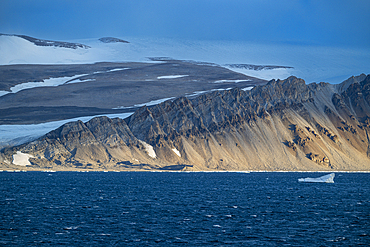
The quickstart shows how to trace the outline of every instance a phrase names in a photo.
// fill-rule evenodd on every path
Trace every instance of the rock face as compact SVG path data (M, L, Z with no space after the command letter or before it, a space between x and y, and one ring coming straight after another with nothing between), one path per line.
M370 118L370 76L361 75L349 85L334 85L323 83L306 85L302 79L291 77L285 80L272 80L266 85L256 87L250 91L244 91L237 88L226 91L219 91L202 95L193 99L183 97L148 108L144 106L125 120L103 117L95 118L86 123L80 121L69 123L35 141L2 151L0 162L9 166L16 151L32 155L29 168L77 169L81 168L125 170L136 169L167 169L165 168L189 170L370 170L370 148L369 144Z

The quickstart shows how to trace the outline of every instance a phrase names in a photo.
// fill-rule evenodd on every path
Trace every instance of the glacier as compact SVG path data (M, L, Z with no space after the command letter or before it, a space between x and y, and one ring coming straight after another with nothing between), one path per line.
M76 64L102 62L161 62L149 60L154 57L166 57L181 60L199 61L216 64L243 74L269 80L274 79L284 79L292 75L305 79L308 83L319 82L339 83L353 75L360 74L369 69L370 57L370 51L366 48L327 47L308 45L299 45L268 43L258 43L227 41L182 40L170 39L125 37L130 43L104 43L96 39L72 40L68 42L82 43L90 47L73 49L57 47L38 46L18 36L0 36L0 65L21 64ZM244 64L269 65L270 69L231 68L229 64ZM271 69L270 65L289 66L290 68L278 68Z

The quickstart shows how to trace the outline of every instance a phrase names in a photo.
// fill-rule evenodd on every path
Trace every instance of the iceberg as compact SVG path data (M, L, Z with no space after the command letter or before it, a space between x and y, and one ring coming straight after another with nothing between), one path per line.
M327 175L326 175L316 178L299 178L298 181L301 182L308 182L325 183L334 183L334 181L335 173L331 173Z

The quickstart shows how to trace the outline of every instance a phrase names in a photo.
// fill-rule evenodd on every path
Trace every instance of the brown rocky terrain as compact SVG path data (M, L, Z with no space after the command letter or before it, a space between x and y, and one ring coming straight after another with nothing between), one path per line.
M43 169L66 170L84 169L91 170L255 170L282 171L315 170L348 171L370 171L370 76L361 75L350 79L338 85L323 83L306 84L304 80L293 77L282 80L273 80L264 85L256 87L250 91L245 91L235 88L231 90L208 93L192 99L182 97L150 107L143 106L127 119L110 119L106 117L95 118L85 123L80 121L68 123L36 140L16 147L2 149L0 159L3 169ZM22 166L13 164L16 158L24 157L28 155Z

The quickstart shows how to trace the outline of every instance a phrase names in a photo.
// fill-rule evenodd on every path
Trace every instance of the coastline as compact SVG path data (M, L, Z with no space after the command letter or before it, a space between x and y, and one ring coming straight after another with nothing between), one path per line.
M91 172L143 172L166 173L329 173L327 172L334 173L370 173L370 171L348 171L342 170L332 171L328 170L326 171L322 170L318 171L305 171L301 170L297 171L278 171L258 170L236 171L232 170L228 171L217 171L213 170L209 171L182 171L160 170L43 170L39 169L41 170L0 170L0 173L5 172L13 173L18 172L44 172L48 173L61 172L84 172L82 173Z

